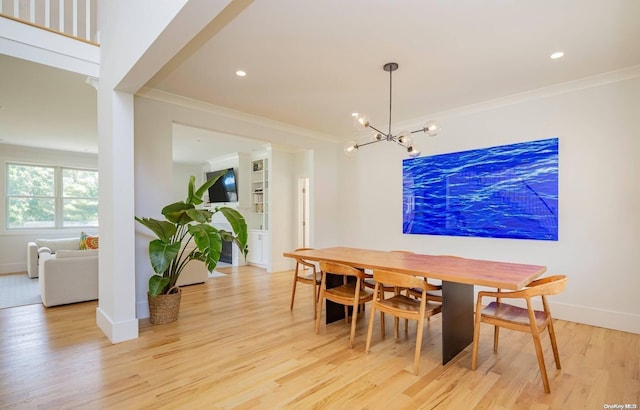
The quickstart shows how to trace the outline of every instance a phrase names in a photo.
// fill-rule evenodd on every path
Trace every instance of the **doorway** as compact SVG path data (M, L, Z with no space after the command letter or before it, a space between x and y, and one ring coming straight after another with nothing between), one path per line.
M298 231L298 248L310 247L309 238L309 202L309 177L300 177L298 181L297 195L298 199L298 219L297 223Z

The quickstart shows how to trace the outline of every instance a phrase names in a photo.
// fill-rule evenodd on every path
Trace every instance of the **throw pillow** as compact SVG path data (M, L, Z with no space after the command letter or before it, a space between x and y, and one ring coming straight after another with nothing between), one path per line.
M80 250L85 250L87 249L86 242L87 233L85 232L81 232L80 236L79 247Z
M87 235L85 241L86 245L86 249L91 250L99 249L99 237L97 236L93 236Z
M99 242L98 237L97 235L93 236L94 235L90 235L85 232L81 232L80 237L80 241L79 245L81 250L94 249L98 249Z

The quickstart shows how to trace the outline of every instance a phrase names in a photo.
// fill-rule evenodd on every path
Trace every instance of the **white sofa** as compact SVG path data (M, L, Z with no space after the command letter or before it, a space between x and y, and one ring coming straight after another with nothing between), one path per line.
M47 307L99 299L98 298L98 249L94 250L59 250L54 254L44 250L40 250L39 261L39 285L43 305Z
M48 249L51 254L55 254L58 250L80 250L80 240L79 236L74 238L52 239L41 239L28 243L27 248L27 273L30 278L37 278L39 274L39 250L44 249L42 250Z
M208 280L208 272L206 266L203 261L195 260L191 260L186 266L181 273L176 284L179 286L191 285L194 284L203 283Z

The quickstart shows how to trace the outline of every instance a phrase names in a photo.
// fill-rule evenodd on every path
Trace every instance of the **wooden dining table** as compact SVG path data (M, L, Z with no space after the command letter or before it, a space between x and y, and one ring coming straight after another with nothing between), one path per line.
M284 257L299 257L311 261L328 261L341 263L361 269L384 269L411 275L442 280L442 364L446 364L472 342L474 321L474 285L511 290L519 290L525 287L533 280L547 271L545 266L464 258L459 256L445 255L432 255L374 250L345 247L332 247L285 252Z

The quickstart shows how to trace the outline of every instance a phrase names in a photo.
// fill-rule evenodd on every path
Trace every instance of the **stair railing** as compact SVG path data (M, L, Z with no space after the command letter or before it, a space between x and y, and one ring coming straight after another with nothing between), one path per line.
M99 41L99 32L97 28L97 0L0 0L0 15L17 21L93 44L98 45Z

